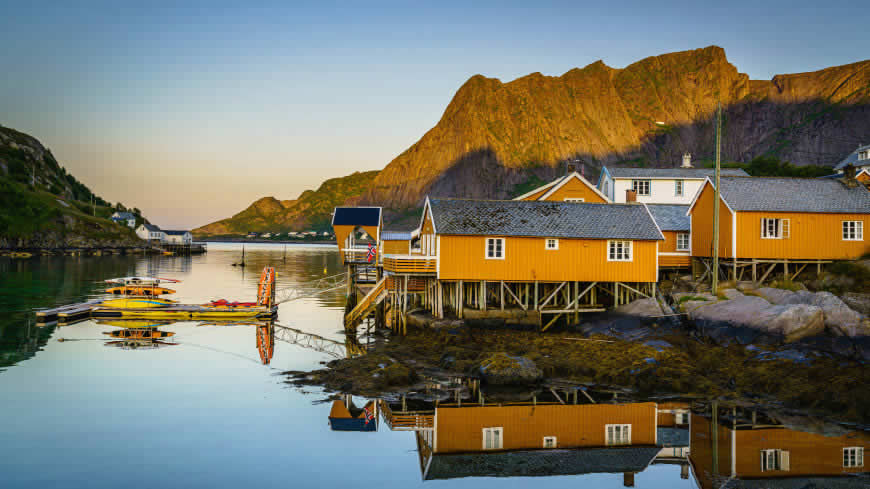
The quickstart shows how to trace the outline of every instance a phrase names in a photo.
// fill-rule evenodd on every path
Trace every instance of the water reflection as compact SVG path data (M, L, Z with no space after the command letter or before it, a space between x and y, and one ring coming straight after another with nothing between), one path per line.
M345 431L368 432L377 431L379 418L378 414L378 403L373 400L367 401L361 408L356 406L351 395L347 394L342 396L342 400L334 400L328 418L330 429L334 431Z
M104 332L101 333L114 339L105 343L105 346L120 348L126 350L134 350L155 349L178 344L164 340L175 335L175 332L157 329L173 323L169 321L137 320L97 320L95 324L120 328Z

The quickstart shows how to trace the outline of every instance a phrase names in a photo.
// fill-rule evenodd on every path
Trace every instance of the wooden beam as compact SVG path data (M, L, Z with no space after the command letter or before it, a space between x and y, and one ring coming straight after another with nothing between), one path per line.
M766 278L771 272L775 267L778 263L772 263L768 269L762 276L758 282L759 284L763 283Z
M517 303L523 310L527 310L527 308L511 290L509 286L506 283L502 282L502 287L507 287L507 291L509 294Z
M791 278L793 280L806 268L808 264L803 264L794 274Z
M549 389L550 391L556 398L559 402L560 404L564 405L565 403L555 390L551 387Z
M548 297L539 307L539 309L542 308L547 305L552 298L563 288L566 283L567 282L562 282Z
M542 328L542 331L546 331L552 324L554 324L557 319L562 316L563 313L560 313L556 315Z
M501 286L499 294L500 298L500 308L503 312L504 308L504 281L500 281Z
M577 389L579 390L583 393L586 398L592 403L594 404L597 402L583 389Z
M598 282L594 282L585 288L583 292L578 295L573 302L567 305L567 309L573 307L577 310L579 310L580 299L586 295L589 291L593 289Z
M619 285L638 294L648 298L652 298L649 295L642 292L636 289L625 284L620 282Z

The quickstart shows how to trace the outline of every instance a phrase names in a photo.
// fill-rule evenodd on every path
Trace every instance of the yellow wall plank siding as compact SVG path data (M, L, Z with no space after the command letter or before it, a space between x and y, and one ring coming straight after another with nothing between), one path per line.
M705 185L697 199L691 211L691 252L693 256L704 257L712 256L714 200L714 190L711 185ZM733 219L731 211L725 203L721 201L719 215L720 219L719 234L719 257L724 258L733 258L732 230L733 224Z
M637 403L617 405L545 405L463 407L449 408L439 407L436 411L436 453L476 452L483 450L483 428L502 427L503 450L534 449L543 447L543 436L556 436L558 448L585 447L606 447L606 424L631 424L631 445L651 446L656 444L656 403Z
M870 237L861 241L848 241L842 239L842 221L861 221L866 234L870 222L870 214L829 214L807 213L757 212L737 211L737 257L746 258L773 259L830 259L837 260L858 258L870 251ZM789 237L780 239L766 239L761 237L761 218L772 218L789 219Z
M553 201L564 201L567 199L583 198L584 202L593 203L606 203L607 201L598 192L578 178L571 178L563 185L557 189L551 194L542 199L543 194L537 198L540 200Z
M410 241L406 240L383 240L383 254L394 254L405 255L410 254Z
M656 241L633 241L632 262L608 261L608 240L559 239L558 250L545 250L546 238L505 236L504 259L486 259L486 240L497 236L468 236L440 235L439 279L446 280L560 281L657 282L656 255Z
M690 255L688 251L677 251L677 234L689 234L688 232L682 231L662 231L666 241L659 242L659 266L667 268L690 267Z
M843 467L843 447L863 447L866 455L870 450L870 439L863 433L855 432L840 436L829 436L787 429L772 428L756 430L739 430L735 432L737 453L735 458L737 472L741 477L750 478L807 475L835 475L864 472L867 467ZM760 450L776 449L789 451L790 464L789 471L761 471L760 460Z

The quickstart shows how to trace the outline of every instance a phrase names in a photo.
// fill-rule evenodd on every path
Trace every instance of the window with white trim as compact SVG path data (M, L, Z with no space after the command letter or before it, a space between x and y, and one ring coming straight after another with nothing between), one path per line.
M689 233L677 233L676 238L676 251L689 251L690 241L690 237Z
M842 239L849 241L863 241L863 221L842 221Z
M558 250L559 248L559 239L547 238L546 241L545 249L548 250Z
M486 238L486 259L504 259L504 248L505 242L504 238Z
M608 424L605 426L606 436L606 445L610 446L615 445L631 445L631 424Z
M790 471L789 451L777 449L766 449L760 451L761 469L762 472L773 471Z
M684 425L689 424L689 413L685 412L677 412L675 415L675 421L677 425Z
M483 444L482 448L486 450L494 450L503 448L503 427L491 427L489 428L483 428L482 432L483 436Z
M675 180L675 196L683 196L684 194L684 181L681 179L677 179L679 180Z
M870 159L870 150L863 150L858 152L858 160L866 160Z
M632 190L639 196L650 196L650 180L632 180Z
M607 180L605 180L603 186L603 194L608 195L609 195L609 181Z
M632 241L615 241L608 241L608 254L607 261L624 261L628 262L632 261Z
M547 436L543 437L543 448L557 448L557 437L553 436Z
M761 218L761 239L782 239L790 237L790 219L774 218Z
M583 198L578 198L574 197L576 198L563 198L564 202L569 202L574 203L581 202L579 203L585 202L585 199Z
M864 467L864 447L847 447L843 449L843 467Z

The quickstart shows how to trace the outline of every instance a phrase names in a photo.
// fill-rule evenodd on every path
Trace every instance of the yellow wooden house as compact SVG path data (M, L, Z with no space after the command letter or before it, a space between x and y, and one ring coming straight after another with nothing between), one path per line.
M576 172L574 172L562 177L515 198L514 200L568 202L609 203L611 200L591 183L582 175Z
M378 246L382 224L382 207L335 207L331 222L342 262L346 264L367 262L368 244Z
M670 204L646 204L663 234L665 240L659 244L658 259L660 269L689 269L691 260L690 249L690 220L687 214L688 205Z
M782 265L786 276L793 278L811 263L818 267L833 260L852 260L870 252L870 240L865 240L863 231L870 219L870 192L861 184L836 179L817 179L766 177L722 177L719 207L719 256L731 268L732 278L741 279L746 271L751 271L753 281L762 282L776 266ZM708 178L696 195L688 209L691 226L690 254L706 267L705 275L710 272L709 262L713 249L714 187Z

